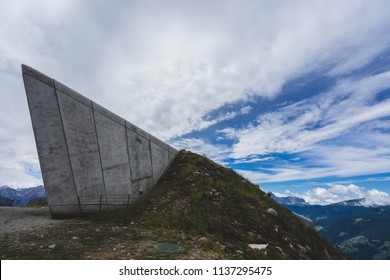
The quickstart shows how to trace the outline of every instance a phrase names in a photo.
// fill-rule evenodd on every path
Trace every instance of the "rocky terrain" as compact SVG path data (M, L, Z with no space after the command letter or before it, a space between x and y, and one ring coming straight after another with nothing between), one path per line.
M0 249L3 259L344 259L343 255L325 241L309 223L272 199L257 186L251 183L230 169L221 166L202 156L182 150L169 169L160 180L151 193L143 198L129 209L122 209L63 221L22 231L9 231L0 234ZM161 244L169 244L183 248L175 253L161 250Z

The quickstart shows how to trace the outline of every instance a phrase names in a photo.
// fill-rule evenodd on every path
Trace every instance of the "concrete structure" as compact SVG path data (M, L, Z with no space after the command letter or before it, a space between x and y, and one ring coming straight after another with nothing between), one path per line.
M47 193L49 206L52 216L56 217L72 215L79 215L86 212L94 212L114 207L120 205L128 205L150 191L173 160L178 151L167 144L59 82L27 66L22 65L23 77L45 189Z

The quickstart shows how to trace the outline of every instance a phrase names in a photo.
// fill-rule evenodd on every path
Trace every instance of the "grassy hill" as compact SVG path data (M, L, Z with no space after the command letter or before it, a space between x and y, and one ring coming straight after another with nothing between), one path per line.
M179 229L191 235L205 236L211 245L220 243L224 249L220 253L220 257L224 258L275 259L316 259L341 258L340 254L320 237L313 228L307 226L295 215L291 211L277 203L255 185L242 177L232 170L221 166L202 156L182 150L173 164L151 194L140 203L133 211L133 219L149 228L156 228ZM264 250L251 249L248 244L268 244Z
M0 248L6 258L25 258L52 259L56 258L89 259L247 259L340 259L345 258L331 246L312 228L286 208L278 204L256 186L237 174L233 170L223 167L204 157L187 151L181 151L170 167L150 194L142 198L139 202L128 209L123 209L73 220L48 228L19 234L16 247L11 233L0 238ZM160 243L170 243L179 245L181 250L175 254L158 250Z

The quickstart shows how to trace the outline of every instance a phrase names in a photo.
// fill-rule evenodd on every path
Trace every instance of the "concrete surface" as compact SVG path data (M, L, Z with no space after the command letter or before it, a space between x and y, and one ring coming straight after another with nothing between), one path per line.
M142 195L146 194L151 190L175 157L178 151L174 148L73 90L63 84L28 66L22 65L23 77L45 189L47 193L50 212L53 217L80 215L85 212L94 212L134 202Z

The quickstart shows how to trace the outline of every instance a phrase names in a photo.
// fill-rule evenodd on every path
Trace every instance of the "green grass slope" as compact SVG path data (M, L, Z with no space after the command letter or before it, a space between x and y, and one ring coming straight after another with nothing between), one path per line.
M131 219L148 228L173 229L182 231L191 236L201 236L211 250L218 248L220 258L258 259L339 259L344 257L336 249L326 243L313 228L303 224L301 220L289 210L275 202L256 186L232 170L221 166L202 156L186 151L181 151L171 166L150 195L146 197L132 209ZM265 249L254 249L249 244L258 244L267 245Z
M131 207L60 221L49 226L32 228L22 232L0 233L0 259L343 259L342 255L325 241L312 227L306 224L289 210L275 202L257 187L230 169L221 166L202 156L189 152L181 151L170 167L150 194L146 195ZM167 252L160 249L173 242L180 250L177 252Z

